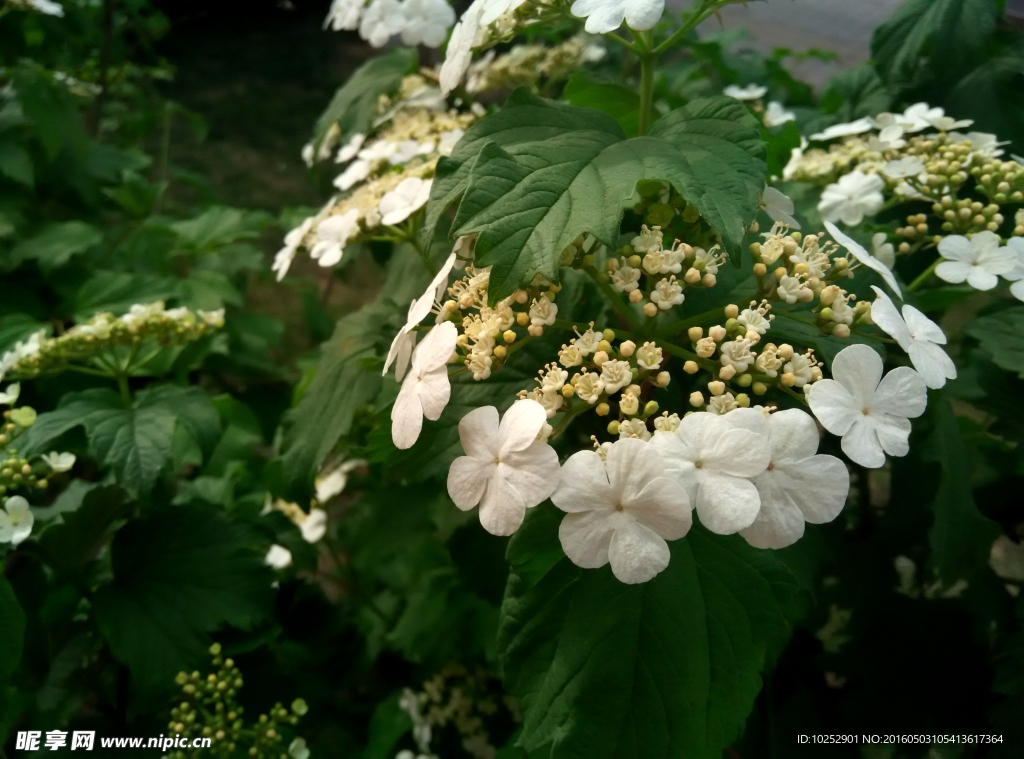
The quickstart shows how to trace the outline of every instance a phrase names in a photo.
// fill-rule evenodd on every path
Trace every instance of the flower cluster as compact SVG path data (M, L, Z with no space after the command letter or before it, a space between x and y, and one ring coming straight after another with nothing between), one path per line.
M215 671L203 677L199 671L178 673L174 681L180 688L181 701L171 709L168 727L171 734L191 738L212 738L211 747L203 750L175 750L166 755L163 759L187 759L208 753L220 756L233 756L240 745L249 745L249 756L283 756L285 732L292 732L299 719L308 712L308 707L302 699L293 700L290 709L277 702L269 712L259 715L255 723L247 727L243 718L245 709L239 705L240 691L245 683L233 659L222 656L222 647L218 642L209 647ZM294 738L286 750L292 757L309 756L303 738Z
M444 0L333 0L323 26L338 31L345 30L358 31L361 37L375 47L383 47L393 36L400 36L403 44L410 46L422 45L436 49L442 44L455 21L455 13L451 6Z
M498 55L492 50L470 65L466 77L466 90L473 94L491 91L509 90L519 86L539 87L542 80L548 83L561 81L583 64L601 60L605 54L605 49L582 34L557 45L526 44L513 46L508 52Z
M49 338L42 332L36 333L0 357L0 379L8 375L23 379L59 373L73 365L94 367L98 370L112 372L114 366L125 372L141 367L165 348L186 345L209 335L224 325L224 311L192 311L186 308L166 309L164 303L158 302L132 306L128 313L118 317L110 313L98 313L85 323L76 325L60 336Z

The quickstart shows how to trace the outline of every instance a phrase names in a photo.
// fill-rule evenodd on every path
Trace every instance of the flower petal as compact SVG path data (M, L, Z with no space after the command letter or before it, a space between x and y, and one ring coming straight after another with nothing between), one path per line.
M777 473L768 471L754 479L754 483L759 493L761 506L754 522L740 533L749 544L757 548L782 548L796 542L804 533L804 519L799 509L793 501L786 489L777 486Z
M554 449L545 442L537 441L525 450L513 452L504 457L498 466L501 473L519 493L527 508L531 508L548 499L558 486L560 475L558 456Z
M860 410L868 406L883 374L883 361L875 350L865 344L853 344L838 353L831 368L833 378L841 384L848 391Z
M757 489L750 480L708 470L701 470L698 476L700 483L696 501L696 508L701 522L705 527L713 532L724 535L736 533L752 524L756 517L760 506L760 500Z
M904 351L908 351L912 341L908 326L892 301L878 286L871 286L877 297L871 305L871 320L897 342Z
M608 511L614 510L615 506L603 461L596 452L584 450L574 454L562 465L559 485L550 497L553 503L560 509L567 512L584 512L593 510Z
M878 385L870 409L873 416L877 411L903 417L916 418L923 414L927 404L927 392L926 385L921 375L908 367L897 367L889 372Z
M815 524L828 523L838 516L845 504L850 485L849 472L845 463L837 457L821 454L817 454L804 460L780 465L773 469L775 490L785 490L799 509L805 521Z
M496 466L492 461L483 460L469 456L462 456L454 460L447 476L447 488L450 497L457 507L465 512L479 504Z
M882 449L888 454L894 456L905 456L909 451L909 435L911 431L911 424L906 417L887 414L877 416L873 415L875 431Z
M417 388L418 383L411 377L407 377L399 393L391 412L392 422L392 438L396 447L403 450L413 447L422 429L423 410Z
M954 284L959 284L964 282L974 267L970 264L959 261L951 261L947 260L939 263L935 270L936 276L946 282Z
M612 535L608 553L613 575L622 582L628 584L636 584L646 582L653 578L667 567L670 560L670 553L667 543L651 529L634 521L624 521Z
M559 538L564 552L574 564L583 568L598 568L608 563L608 555L611 538L620 520L618 512L598 511L586 511L582 512L566 514L559 527Z
M413 354L412 361L414 371L429 371L445 365L455 349L459 331L453 322L444 322L433 327L419 345Z
M612 493L623 506L630 504L652 480L664 476L666 465L658 451L648 443L637 438L626 438L614 442L607 454L605 465Z
M913 364L929 388L940 388L944 386L947 379L955 379L957 375L955 364L942 347L934 343L922 341L917 341L911 347L908 353Z
M417 391L421 401L424 417L432 421L437 420L441 415L450 398L451 388L445 365L424 373L418 385Z
M627 504L623 504L626 511L635 517L637 521L649 528L666 540L676 540L686 535L692 525L692 506L682 486L674 480L666 477L660 477L650 481L637 496Z
M525 516L526 506L520 494L500 473L496 466L494 473L488 481L487 486L481 501L479 514L481 523L485 530L494 535L503 536L511 535L522 523Z
M539 402L529 399L515 401L505 413L501 420L498 432L500 443L498 454L503 457L510 452L523 450L533 444L547 420L547 413L545 409Z
M463 449L468 456L480 459L487 459L493 461L499 449L499 415L497 409L493 406L486 406L474 409L462 417L459 423L459 436Z
M857 260L880 275L883 280L898 296L902 297L900 288L892 272L881 262L876 259L854 240L840 231L834 224L828 221L824 221L825 226L831 236L841 245ZM851 225L859 224L862 219L858 218L855 222L845 222ZM870 212L875 214L877 208ZM880 193L878 198L882 199Z
M804 460L816 454L819 441L819 432L813 418L801 409L789 409L773 413L768 419L770 432L771 464L776 467L782 464Z
M946 345L947 339L942 329L933 321L916 308L908 304L903 306L902 314L908 328L914 340L929 342L942 345Z
M941 256L948 261L972 263L974 259L971 247L971 243L969 239L960 235L950 235L942 238L938 244L938 249Z
M844 435L862 414L861 407L842 384L833 380L820 380L812 385L811 390L807 395L809 406L817 419L830 433L837 435Z
M876 434L874 417L861 415L842 437L841 446L842 450L852 461L868 468L879 468L885 464L885 456L881 445Z
M971 266L966 277L968 285L978 290L983 291L994 289L998 284L998 277L980 266Z

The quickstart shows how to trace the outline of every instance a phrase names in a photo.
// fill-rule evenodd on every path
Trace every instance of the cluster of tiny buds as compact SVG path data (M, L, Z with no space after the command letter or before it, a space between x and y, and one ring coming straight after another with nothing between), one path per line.
M245 754L251 757L288 759L288 752L282 748L283 737L280 726L294 727L309 708L302 699L296 699L288 710L279 702L267 713L260 714L253 726L247 729L243 720L244 710L237 702L239 690L243 687L243 679L232 659L223 657L220 644L213 644L210 649L213 666L219 669L203 678L199 671L178 673L174 681L180 686L183 700L171 709L168 727L173 734L187 738L203 737L212 739L212 746L207 750L216 755L233 756L242 742L253 744ZM193 756L193 752L175 751L166 755L165 759L182 759Z
M6 458L0 463L0 496L23 490L44 490L50 485L46 477L40 477L29 460L20 455L17 449L8 446L37 420L36 411L30 407L23 406L18 408L8 409L3 412L3 423L0 427L0 446Z

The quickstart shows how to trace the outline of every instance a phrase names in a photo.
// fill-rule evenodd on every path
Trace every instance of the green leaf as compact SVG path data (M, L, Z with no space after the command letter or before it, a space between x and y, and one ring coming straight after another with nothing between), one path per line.
M220 438L221 430L220 418L209 395L199 387L193 386L168 385L150 386L139 394L135 406L140 409L164 409L176 417L177 422L186 430L199 446L206 456L212 450Z
M939 485L933 506L934 520L929 535L933 563L944 583L950 585L960 579L967 579L978 570L987 567L993 541L1001 534L1001 528L978 510L973 494L969 461L958 424L948 400L942 393L933 393L929 405L935 421L930 457L941 465Z
M318 150L320 145L332 124L336 124L340 130L340 141L344 142L355 133L369 133L375 114L380 95L393 95L398 89L403 77L415 71L418 64L418 55L415 48L396 47L387 53L369 60L357 69L337 91L326 109L317 120L314 130L314 149Z
M5 689L21 658L26 624L26 617L7 578L0 572L0 642L0 689Z
M166 300L178 296L180 285L176 279L108 270L100 270L82 284L74 295L73 309L83 322L98 312L111 312L118 316L128 311L132 305L139 303L149 303L159 300Z
M875 115L888 110L892 103L891 95L873 67L868 64L864 64L839 72L829 80L827 89L822 97L821 108L825 112L838 115L838 121L852 121L859 118Z
M885 82L901 85L912 79L919 67L926 65L939 71L971 67L971 61L981 54L989 43L1001 11L1001 4L990 0L909 0L897 8L891 17L874 31L871 43L872 57Z
M264 213L234 208L216 206L208 209L195 218L172 223L171 227L179 236L179 246L191 252L207 252L240 240L245 240L258 238L262 228L269 223L270 217Z
M44 271L52 270L66 264L74 255L82 253L98 244L102 241L102 236L98 229L81 221L69 221L50 224L35 236L19 243L12 251L13 258L18 261L36 260Z
M5 352L18 342L22 342L33 334L45 328L46 326L26 314L16 313L0 317L0 354Z
M85 575L87 564L95 558L99 546L104 543L112 522L125 512L125 492L117 486L96 485L92 487L78 486L76 495L81 499L74 511L64 511L62 521L46 529L39 538L40 544L47 553L49 562L68 579L77 582Z
M573 105L598 110L612 117L629 137L636 136L638 129L639 107L640 102L639 95L635 90L620 84L603 80L588 72L580 71L572 74L564 87L562 98Z
M761 687L761 671L776 658L789 637L798 593L796 580L772 552L754 549L738 536L718 537L696 525L685 539L671 543L672 557L668 568L649 583L631 586L616 581L609 568L582 570L563 560L532 586L516 572L511 575L503 606L499 645L506 685L523 706L523 731L518 745L537 756L604 758L676 757L717 759L739 733ZM554 529L546 541L558 541Z
M15 72L13 83L24 114L34 127L34 132L51 162L64 149L68 149L74 154L83 159L87 157L89 143L75 102L64 86L55 84L50 73L31 65L23 65Z
M0 174L29 188L34 187L35 175L34 168L29 154L23 147L8 139L0 140Z
M483 146L473 166L453 226L453 236L477 233L476 261L480 266L492 265L488 298L495 303L540 274L557 281L560 252L582 233L590 233L610 248L616 247L623 209L641 179L667 181L719 232L729 253L738 255L744 233L754 217L766 176L759 125L740 103L724 97L693 102L658 121L647 136L625 140L621 129L593 111L577 108L580 118L592 113L587 127L519 144L514 154L491 142ZM524 117L545 101L522 94L519 101L534 103L518 120L525 127ZM503 112L520 113L514 103Z
M169 507L125 525L115 536L111 550L114 583L100 589L95 598L96 621L116 658L130 667L134 687L145 694L173 690L175 673L193 669L205 659L210 642L208 634L229 625L250 630L269 615L272 597L272 573L263 563L256 539L248 529L207 508Z
M780 129L772 130L778 133L773 134L765 127L764 133L767 155L767 166L768 174L772 176L781 176L785 167L789 160L793 149L799 147L801 143L801 132L794 121L787 121Z
M993 363L1006 370L1017 373L1019 377L1024 378L1024 306L1016 306L974 319L965 330L967 334L979 341L981 348L992 356Z

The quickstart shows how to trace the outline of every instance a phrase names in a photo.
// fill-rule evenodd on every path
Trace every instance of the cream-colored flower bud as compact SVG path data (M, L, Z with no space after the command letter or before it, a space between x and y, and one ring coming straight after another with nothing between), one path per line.
M727 318L735 318L738 316L739 312L738 306L734 304L728 304L724 309L724 313Z
M521 312L516 315L516 321L518 325L523 326L527 326L530 322L530 318L527 312Z
M695 284L700 281L702 274L698 269L690 267L692 268L688 269L684 276L684 281L689 284Z
M631 384L624 389L625 393L633 394L639 398L641 394L641 389L640 385L635 384Z
M708 273L703 276L701 280L701 284L705 287L713 287L717 283L717 279L715 275L710 273Z
M605 403L599 403L595 409L596 413L600 416L607 416L610 412L610 408L609 404Z
M848 338L850 335L850 327L845 324L837 324L833 327L832 334L839 338Z
M628 296L630 303L639 303L643 300L644 296L642 290L636 289L629 292Z
M644 305L643 309L644 313L647 317L655 317L658 312L658 306L651 302L649 302Z
M671 376L669 372L665 371L660 371L656 377L656 381L658 385L662 387L666 387L670 384Z
M782 343L777 350L777 355L782 359L788 361L794 356L794 350L791 344Z
M712 381L708 383L708 389L711 394L716 396L720 395L725 392L726 387L724 382L718 381Z
M732 379L736 375L736 370L732 365L728 365L722 367L719 372L720 379L727 381Z
M695 351L697 355L703 358L708 358L712 356L716 349L716 343L712 337L706 337L696 342Z
M619 407L621 412L628 416L633 416L639 411L639 399L634 395L630 393L625 393L620 397Z
M468 345L469 340L468 336L464 334L460 334L457 338L456 343L459 347L466 348Z
M531 336L535 337L539 337L543 335L544 329L542 325L535 325L531 324L528 328L528 332Z
M493 355L498 358L502 358L506 357L507 353L507 349L502 345L498 345L493 348ZM457 354L455 354L457 358Z
M528 302L529 296L527 292L523 290L517 290L514 294L514 301L520 304L524 304Z
M722 325L715 325L708 329L708 336L717 343L722 341L727 335L727 331Z
M599 351L603 351L609 354L612 352L612 347L610 343L607 339L603 339L599 342L597 347Z
M687 334L690 340L694 342L700 340L703 336L703 330L700 326L690 327Z
M458 303L453 300L447 300L444 305L445 310L449 313L453 313L458 310Z
M696 373L699 369L698 365L695 361L689 360L684 363L683 368L684 372L691 375Z
M560 391L565 398L569 398L573 397L575 393L575 387L571 384L564 384Z
M753 344L757 344L761 339L761 334L754 330L749 330L744 335L745 339L749 340Z
M704 405L704 398L701 392L695 391L690 394L689 399L690 405L698 408Z
M792 387L796 383L796 379L795 375L791 372L787 372L781 375L780 380L781 384L787 387Z
M615 436L619 435L620 425L619 420L614 420L609 422L607 426L607 430L608 434Z
M607 352L603 350L599 350L593 354L593 361L596 366L600 367L609 360L609 356Z
M636 349L636 345L632 340L627 340L620 344L619 349L619 354L622 356L627 358L632 356Z
M517 336L513 330L509 329L504 332L502 336L504 341L508 343L511 343L515 341Z
M767 272L767 267L762 263L756 263L753 268L753 272L755 276L760 277L764 276Z
M642 260L641 256L634 254L628 258L628 263L631 268L640 268L642 264Z

